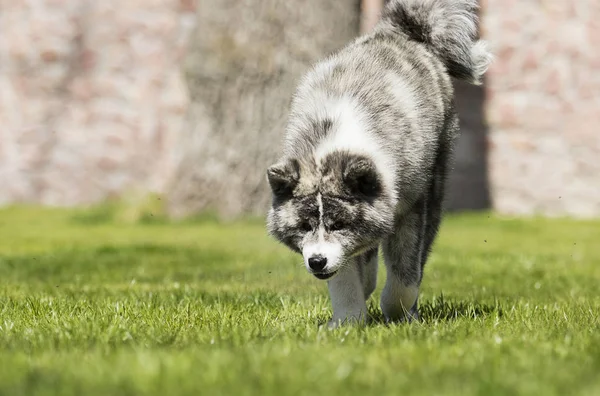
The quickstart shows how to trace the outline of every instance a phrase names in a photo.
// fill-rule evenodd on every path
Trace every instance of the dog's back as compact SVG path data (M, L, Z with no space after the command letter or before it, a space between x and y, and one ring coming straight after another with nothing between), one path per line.
M381 156L381 163L396 194L401 193L408 183L416 183L412 191L425 181L423 173L429 173L436 156L435 148L440 144L450 144L456 130L451 76L477 84L491 59L484 43L476 40L476 27L475 20L476 0L392 0L385 9L380 22L371 34L362 37L316 65L304 78L298 88L293 102L287 137L286 154L293 156L315 155L319 157L334 150L345 149ZM309 126L338 121L339 126L325 130Z

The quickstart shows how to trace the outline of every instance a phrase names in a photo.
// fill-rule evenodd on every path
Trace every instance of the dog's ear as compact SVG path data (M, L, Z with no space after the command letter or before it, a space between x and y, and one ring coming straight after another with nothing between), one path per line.
M353 194L358 194L368 198L373 198L381 192L382 187L379 174L373 161L365 157L351 157L345 163L342 171L343 181Z
M267 178L274 195L278 197L284 197L291 196L293 191L299 180L299 164L297 160L293 159L289 159L276 164L269 167L267 171Z

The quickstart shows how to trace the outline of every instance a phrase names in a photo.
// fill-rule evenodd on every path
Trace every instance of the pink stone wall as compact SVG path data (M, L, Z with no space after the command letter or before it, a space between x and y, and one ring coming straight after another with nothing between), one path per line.
M496 1L488 0L483 3L483 34L492 44L497 58L488 75L487 117L490 129L489 172L493 207L502 213L589 216L600 216L600 0L561 1L555 0L536 1L508 0Z
M132 189L162 191L168 181L176 160L174 150L187 106L187 95L179 67L194 20L194 0L35 0L0 0L0 204L12 202L35 202L54 205L69 205L93 202Z

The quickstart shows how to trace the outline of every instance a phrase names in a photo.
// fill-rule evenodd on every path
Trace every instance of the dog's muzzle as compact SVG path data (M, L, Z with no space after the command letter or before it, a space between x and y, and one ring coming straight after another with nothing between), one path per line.
M313 275L317 278L321 280L326 280L334 276L337 272L338 271L333 271L335 272L325 273L313 273Z

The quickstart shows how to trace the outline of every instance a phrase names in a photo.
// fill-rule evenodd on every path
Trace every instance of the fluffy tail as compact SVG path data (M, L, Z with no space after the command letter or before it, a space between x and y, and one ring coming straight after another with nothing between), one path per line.
M380 26L384 29L389 28L404 33L411 40L420 42L428 46L430 50L440 58L446 66L449 74L456 78L480 85L482 76L487 69L492 59L485 42L477 39L477 0L389 0L383 12Z

